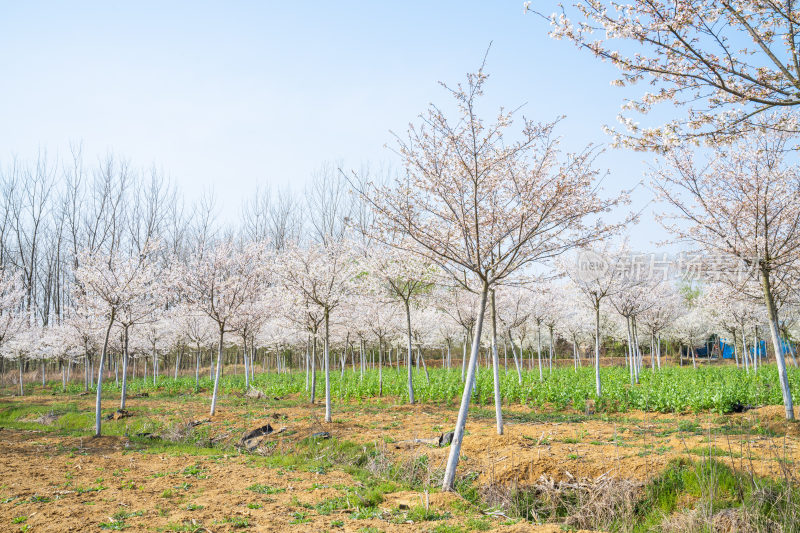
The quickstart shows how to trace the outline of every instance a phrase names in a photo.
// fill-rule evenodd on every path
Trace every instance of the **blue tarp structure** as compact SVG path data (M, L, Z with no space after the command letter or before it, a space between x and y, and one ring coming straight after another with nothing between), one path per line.
M733 346L724 340L718 340L724 359L731 359L734 357ZM755 348L752 345L747 346L751 355L755 353L755 349L757 347L758 356L765 358L767 353L766 348L766 340L761 340ZM785 339L781 339L784 354L788 356L793 352L795 353L796 345ZM698 349L698 354L700 353L700 349Z
M734 348L732 344L729 344L720 339L719 341L719 345L723 360L724 359L734 359Z

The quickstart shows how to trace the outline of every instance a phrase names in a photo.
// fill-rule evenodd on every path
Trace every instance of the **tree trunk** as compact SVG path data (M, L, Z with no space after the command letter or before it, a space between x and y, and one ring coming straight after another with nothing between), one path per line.
M197 345L196 358L196 366L195 379L196 377L195 386L195 391L197 391L199 387L199 374L200 366L201 350L199 344Z
M595 315L595 375L596 397L600 398L602 392L600 370L600 303L599 299L595 299L594 305Z
M543 381L542 359L541 356L541 328L540 326L541 322L537 319L537 349L538 365L540 382Z
M182 355L184 348L182 345L180 349L176 354L175 368L174 375L174 379L177 380L179 371L180 363Z
M778 318L777 311L771 289L768 271L762 267L760 271L761 277L761 282L767 308L770 331L774 348L784 406L787 420L794 420L793 403L789 385L784 356L780 339L778 327Z
M742 331L742 345L743 351L742 356L746 373L749 373L749 368L750 364L749 359L749 355L747 350L746 339L746 333L743 326Z
M316 387L317 376L316 375L317 344L316 325L315 330L312 336L312 346L311 369L311 382L310 401L311 405L315 403Z
M467 356L468 330L465 334L464 340L462 348L462 364L461 379L462 383L465 381L467 358Z
M324 360L325 382L325 422L332 423L331 408L330 383L329 358L329 309L326 308L324 312L325 331L324 334Z
M512 353L512 357L517 371L518 377L518 381L519 385L522 385L521 366L519 359L517 356L516 349L513 338L510 328L507 331L508 338L511 345ZM520 359L522 355L520 352Z
M101 437L101 409L102 383L103 365L106 356L110 332L115 319L115 312L112 311L109 323L105 334L103 346L101 353L97 383L96 394L95 416L96 420L95 431L95 437Z
M244 335L242 336L243 344L243 353L245 376L245 390L248 391L250 387L250 373L249 356L246 347L246 336Z
M489 287L487 282L484 281L481 295L469 363L467 375L453 437L452 443L450 448L443 481L442 490L447 491L453 491L457 465L460 457L460 453L473 385L475 381L475 376L483 322L486 306Z
M383 338L379 336L378 359L379 386L379 397L382 397L383 391L382 369L383 363L382 358L383 348Z
M426 381L428 385L430 385L430 381L429 374L427 368L425 359L420 346L418 346L417 351L417 360L419 361L421 360L423 366L423 370L426 376Z
M661 350L660 335L659 333L656 337L656 350L657 364L659 371L661 368Z
M639 382L639 376L642 366L642 355L638 341L638 333L635 315L631 316L631 339L633 344L634 366L634 380L637 385Z
M120 405L120 410L125 409L127 394L127 372L129 356L128 348L129 333L127 325L123 329L123 354L122 377L122 383Z
M504 430L503 426L502 403L499 373L499 360L497 348L496 321L495 290L491 290L491 309L492 313L491 332L492 354L493 379L496 421L497 431L498 435L503 435Z
M407 372L409 401L410 405L415 403L413 383L412 366L412 331L411 324L410 305L408 299L405 302L407 333L407 365L408 367Z
M221 372L223 353L224 331L224 325L220 325L219 332L218 354L214 382L210 412L211 417L215 414L217 398L218 398L218 389Z

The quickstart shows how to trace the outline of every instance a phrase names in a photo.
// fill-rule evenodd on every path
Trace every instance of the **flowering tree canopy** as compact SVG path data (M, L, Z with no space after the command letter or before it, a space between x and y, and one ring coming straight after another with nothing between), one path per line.
M578 0L569 5L560 4L557 12L547 16L551 24L551 37L567 39L620 69L621 75L614 84L622 86L643 82L649 83L655 90L625 104L625 109L647 114L658 102L669 102L687 108L687 114L656 127L642 128L627 115L620 118L628 131L616 133L618 139L635 148L659 149L686 140L730 141L739 134L752 128L761 115L769 114L772 127L797 132L797 120L793 113L771 114L771 111L789 109L800 104L800 62L798 54L798 30L800 11L792 2L765 2L749 0L687 0L678 2L662 0L636 0L627 4L606 0ZM526 9L531 9L532 2L525 2Z

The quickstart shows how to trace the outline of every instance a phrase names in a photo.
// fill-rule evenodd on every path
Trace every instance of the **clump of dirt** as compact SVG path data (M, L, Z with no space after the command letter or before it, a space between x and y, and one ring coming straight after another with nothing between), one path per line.
M209 422L209 419L202 419L200 420L188 420L188 421L172 425L159 435L161 439L172 442L186 442L193 432L194 428L202 424Z
M123 409L118 409L105 417L105 420L120 420L124 418L128 418L132 416L131 412L127 410Z

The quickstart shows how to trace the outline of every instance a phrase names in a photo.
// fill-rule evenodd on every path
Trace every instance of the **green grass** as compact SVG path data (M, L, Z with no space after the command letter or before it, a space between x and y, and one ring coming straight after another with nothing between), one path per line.
M666 367L656 373L646 369L640 374L640 385L630 386L628 371L622 367L601 368L604 396L595 403L595 412L622 412L632 409L665 412L704 412L728 413L746 405L776 405L783 404L775 365L764 365L755 373L746 373L732 366L702 367L696 370L690 367ZM594 399L594 370L589 367L576 370L562 367L545 374L545 380L539 381L538 370L522 372L522 384L518 384L516 372L501 373L501 393L505 402L535 407L550 406L558 410L574 409L582 413L587 399ZM194 377L189 376L175 379L162 375L154 386L151 379L136 378L129 381L130 395L147 392L150 397L135 399L155 406L160 398L187 399L197 394L208 395L213 383L207 376L200 378L200 389L195 389ZM416 398L418 402L452 405L458 401L463 387L459 372L438 368L429 368L430 384L423 372L413 371ZM252 385L263 390L274 407L288 407L299 404L306 397L304 372L257 374ZM334 398L346 401L361 401L378 397L378 371L367 371L362 381L359 373L348 369L343 376L338 372L331 372L331 393ZM407 400L406 370L387 369L383 373L384 398L402 401ZM490 369L480 368L477 373L474 402L478 407L491 405L493 392L492 375ZM90 413L76 414L54 424L57 429L80 431L92 426L93 420ZM226 396L244 391L244 376L231 374L221 377L220 392ZM14 406L12 413L0 408L0 425L23 424L19 419L26 407ZM796 400L800 400L800 369L787 368L788 376ZM33 387L33 391L61 395L60 382L52 382L46 387ZM104 384L104 397L115 398L119 393L118 387L112 382ZM131 433L136 420L122 420L123 424L106 423L112 435L115 427L128 427ZM76 394L84 389L80 383L68 384L66 395ZM233 405L252 405L248 399L241 397L228 397ZM572 417L569 421L579 421L583 415L563 414L555 416ZM323 395L323 380L319 380L317 395ZM30 413L36 409L28 407Z
M285 492L286 489L284 488L273 487L268 485L260 484L256 483L246 489L259 494L276 494Z

